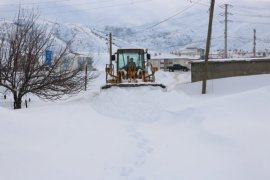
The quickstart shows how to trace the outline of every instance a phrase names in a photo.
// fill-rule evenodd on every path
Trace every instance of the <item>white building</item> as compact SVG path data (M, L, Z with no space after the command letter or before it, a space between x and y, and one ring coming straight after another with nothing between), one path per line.
M151 59L147 61L149 62L155 67L157 67L162 70L166 71L167 69L167 67L172 66L175 64L180 64L189 68L190 68L190 62L196 60L200 60L196 58L197 59L187 58L161 58L159 59Z
M85 65L87 65L88 70L92 70L93 68L93 57L90 55L86 55L77 53L75 54L71 54L67 56L64 57L62 62L61 65L60 69L72 68L75 69L79 68L82 72L85 68Z

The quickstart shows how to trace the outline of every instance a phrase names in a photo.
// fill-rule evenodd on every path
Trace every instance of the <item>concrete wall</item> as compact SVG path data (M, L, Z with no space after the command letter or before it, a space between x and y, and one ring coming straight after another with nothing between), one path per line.
M266 74L270 74L270 59L253 59L251 60L241 60L219 61L209 61L208 70L208 79L215 79L228 77L243 76L249 75ZM191 65L191 81L194 82L201 81L203 76L203 74L204 62L200 61L201 62L192 62Z

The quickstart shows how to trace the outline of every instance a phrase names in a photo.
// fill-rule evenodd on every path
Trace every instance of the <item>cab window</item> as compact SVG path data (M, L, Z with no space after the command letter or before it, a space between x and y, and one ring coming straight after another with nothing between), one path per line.
M133 61L136 65L137 70L138 68L142 68L143 67L144 59L144 54L141 52L119 52L118 57L118 67L119 69L123 69L127 66L128 62Z

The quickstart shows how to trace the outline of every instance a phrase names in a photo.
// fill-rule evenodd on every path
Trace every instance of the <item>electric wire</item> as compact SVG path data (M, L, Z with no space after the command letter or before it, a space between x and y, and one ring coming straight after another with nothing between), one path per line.
M111 5L96 7L92 8L80 9L65 11L59 11L51 13L47 13L44 15L60 14L58 13L65 14L63 13L79 12L88 12L94 10L102 9L111 8L123 6L132 6L137 4L149 2L154 0L137 0L139 1L134 1L127 3L122 3Z
M38 10L54 9L58 8L57 9L59 12L59 8L68 7L72 7L72 4L65 4L59 5L55 5L55 3L60 2L64 2L62 1L54 1L54 3L53 1L54 5L46 7L41 6L41 4L36 3L38 4L37 6ZM88 2L73 4L77 6L92 4L91 5L95 4L93 5L99 4L103 4L107 2L120 1L118 0L104 0L102 1L93 1L89 2L88 0ZM1 10L1 12L10 12L10 10L8 9L3 9L5 10ZM69 1L71 0L67 0ZM13 6L12 8L14 8ZM17 8L16 6L15 8Z
M231 22L237 23L241 23L254 24L259 24L266 25L270 25L270 23L262 22L249 21L239 20L234 20Z
M48 1L36 2L22 3L16 3L4 4L0 4L0 6L15 6L30 5L44 4L48 3L63 2L72 1L70 0L57 0L55 1Z
M132 33L135 34L147 31L147 30L152 29L152 28L157 26L172 19L177 16L184 13L185 12L191 8L196 5L203 0L199 0L193 3L189 6L174 14L158 22L143 29L144 30L139 30L139 31Z

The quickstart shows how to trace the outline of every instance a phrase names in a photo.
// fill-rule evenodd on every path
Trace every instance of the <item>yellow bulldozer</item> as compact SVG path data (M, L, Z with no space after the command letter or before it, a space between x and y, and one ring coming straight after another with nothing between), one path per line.
M151 86L158 86L162 88L166 88L166 86L162 84L155 83L155 74L158 70L158 67L153 67L151 63L147 61L152 57L143 49L118 49L117 52L110 57L110 63L106 65L106 70L105 68L106 76L106 84L100 88L107 89L111 87L130 87Z

